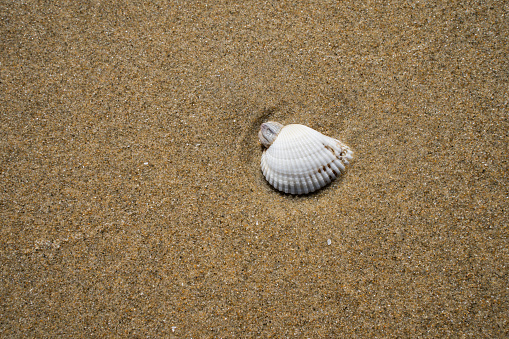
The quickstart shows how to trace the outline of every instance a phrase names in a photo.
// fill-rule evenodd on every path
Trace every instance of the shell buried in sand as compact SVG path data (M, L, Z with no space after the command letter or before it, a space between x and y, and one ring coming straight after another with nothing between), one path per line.
M322 134L314 129L298 124L283 125L276 122L266 122L261 125L259 136L260 141L266 148L261 157L261 169L267 181L276 189L283 192L293 194L305 194L313 192L325 186L342 174L352 158L353 154L349 147L340 141Z

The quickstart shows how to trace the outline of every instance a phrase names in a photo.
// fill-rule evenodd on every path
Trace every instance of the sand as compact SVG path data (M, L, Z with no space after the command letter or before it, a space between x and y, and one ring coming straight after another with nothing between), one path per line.
M4 1L0 6L0 239L0 336L4 338L32 337L325 338L420 337L500 338L509 336L508 252L509 8L502 0L464 3L324 1L312 2L199 1L159 2L66 2ZM353 149L356 157L344 176L313 195L293 196L278 193L266 183L258 166L262 150L256 137L261 122L302 123L343 141Z

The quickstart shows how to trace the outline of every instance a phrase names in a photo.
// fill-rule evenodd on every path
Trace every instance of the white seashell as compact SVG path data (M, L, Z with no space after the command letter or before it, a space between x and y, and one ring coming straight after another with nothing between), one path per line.
M266 122L261 125L259 136L260 141L267 149L263 152L261 160L261 169L267 181L275 188L286 193L297 194L306 194L317 190L327 185L345 171L345 167L353 157L353 152L340 141L324 135L314 129L298 124L292 124L285 126L276 122Z

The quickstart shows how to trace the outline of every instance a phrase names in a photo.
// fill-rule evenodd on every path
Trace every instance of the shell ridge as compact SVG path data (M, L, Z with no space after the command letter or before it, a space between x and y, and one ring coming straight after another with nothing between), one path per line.
M289 184L287 174L288 170L288 166L286 158L288 135L290 131L287 125L283 130L283 138L280 138L278 145L279 148L277 150L280 161L278 169L278 173L281 177L279 182L280 190L286 192L284 193L289 193Z
M310 145L313 145L309 149L308 161L310 165L307 171L308 174L311 174L312 182L312 189L309 191L314 191L322 187L328 183L327 181L323 180L323 176L317 171L320 169L320 162L323 162L323 155L321 151L322 146L318 139L321 139L323 135L318 132L313 130L314 133L307 138L310 140ZM319 182L317 175L322 179L322 183Z
M294 164L294 160L291 156L292 146L292 142L295 138L295 134L290 125L286 131L287 137L284 141L284 151L286 155L284 163L285 168L284 169L284 173L285 179L284 177L285 190L284 188L285 193L289 193L296 194L296 187L297 183L295 181L295 177L293 173Z
M293 125L292 128L292 143L295 148L292 159L292 174L293 192L299 194L306 191L306 183L303 179L303 174L302 176L303 168L306 163L302 156L303 152L301 139L306 135L302 133L302 129L300 125Z
M330 164L333 160L331 154L324 146L323 140L322 139L320 150L316 155L319 160L317 164L317 166L316 171L321 174L324 180L327 184L331 182L335 177L333 172L329 169Z
M338 169L340 174L346 170L345 165L345 164L349 164L348 163L347 157L350 157L348 152L352 153L351 152L348 147L336 139L330 138L330 147L333 149L335 158L333 161L334 166Z
M300 153L299 144L295 142L299 139L298 129L296 130L294 125L289 125L287 131L288 135L285 141L285 148L287 155L285 163L286 167L285 170L286 177L286 181L288 186L288 191L294 194L300 192L302 184L300 175L299 174L301 165L301 161L297 155Z
M300 192L311 192L317 189L315 186L312 176L314 171L312 161L312 155L316 149L316 143L314 142L313 133L311 133L310 129L304 126L304 127L299 126L301 134L299 142L299 152L298 157L299 165L295 174L300 180Z

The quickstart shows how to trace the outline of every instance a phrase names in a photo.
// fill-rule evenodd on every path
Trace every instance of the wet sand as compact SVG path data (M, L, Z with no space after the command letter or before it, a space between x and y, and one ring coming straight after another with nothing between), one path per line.
M85 4L63 1L51 4L15 1L0 5L0 207L1 229L0 332L1 337L159 337L192 338L289 337L317 338L422 337L500 338L509 336L508 254L509 9L503 2L493 1L460 5L396 2L389 6L356 2L262 2L228 3L182 2L178 5L131 3L112 5L95 1ZM257 140L258 125L265 120L304 124L343 141L355 151L355 158L345 175L317 193L298 197L278 193L265 182L259 167L261 148Z

